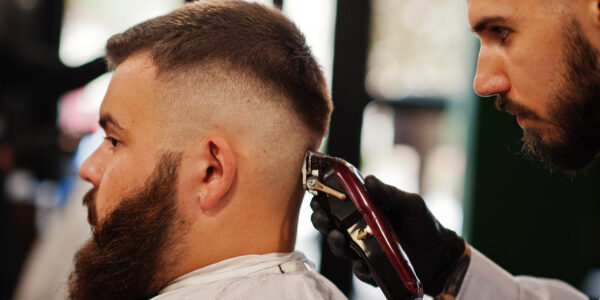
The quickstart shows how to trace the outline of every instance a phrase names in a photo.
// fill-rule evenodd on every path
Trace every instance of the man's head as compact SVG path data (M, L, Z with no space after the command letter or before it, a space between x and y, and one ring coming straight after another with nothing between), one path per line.
M100 122L107 135L106 140L80 168L81 177L93 183L95 188L84 201L89 209L90 223L95 227L94 238L78 253L75 271L72 276L72 292L85 298L85 291L116 291L128 297L146 297L155 293L167 282L194 269L234 256L293 250L299 204L302 197L300 172L304 151L317 149L327 129L332 106L322 74L297 28L277 11L240 1L202 1L187 5L165 16L147 21L111 38L107 45L107 62L115 71L100 111ZM98 266L115 272L100 272ZM142 272L147 276L134 276Z
M570 170L581 169L591 162L600 151L600 73L598 57L600 46L600 1L521 0L496 1L492 0L467 0L470 24L481 40L477 73L474 84L475 91L482 96L498 95L496 102L497 108L516 116L517 121L524 131L524 150L537 155L552 167Z

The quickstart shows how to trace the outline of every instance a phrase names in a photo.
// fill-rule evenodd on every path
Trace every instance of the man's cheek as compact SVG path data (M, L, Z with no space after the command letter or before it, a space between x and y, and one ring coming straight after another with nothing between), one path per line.
M96 225L102 224L111 212L117 207L118 203L117 203L119 198L115 197L115 193L104 193L100 192L97 197L95 203L94 211L91 213L95 213L96 221Z
M96 201L92 202L87 206L88 212L88 223L93 227L97 227L98 225L97 209L96 208L95 202Z
M98 224L101 224L119 204L121 200L128 192L130 184L124 176L115 176L110 173L106 174L114 176L106 176L98 190L98 194L95 201L96 213Z

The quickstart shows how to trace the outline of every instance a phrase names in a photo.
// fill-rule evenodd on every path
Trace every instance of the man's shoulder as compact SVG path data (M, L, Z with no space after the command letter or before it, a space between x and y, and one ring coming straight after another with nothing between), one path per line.
M239 257L210 266L190 273L175 281L161 292L155 299L270 299L346 299L342 292L332 283L323 276L307 267L310 263L301 252L293 252Z

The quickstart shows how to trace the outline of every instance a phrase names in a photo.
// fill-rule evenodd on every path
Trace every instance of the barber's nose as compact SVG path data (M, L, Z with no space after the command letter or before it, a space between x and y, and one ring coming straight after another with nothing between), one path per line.
M487 49L482 46L480 50L478 61L477 69L474 81L474 89L477 94L481 96L489 96L506 93L511 89L510 81L505 71L503 57L492 50Z
M105 170L108 159L106 151L105 151L101 145L91 156L87 158L81 166L79 170L79 176L83 179L91 183L96 187L99 186Z

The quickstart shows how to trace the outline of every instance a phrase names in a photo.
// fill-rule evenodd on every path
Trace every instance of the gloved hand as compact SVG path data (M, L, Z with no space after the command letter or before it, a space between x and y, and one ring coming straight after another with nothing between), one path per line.
M407 193L383 183L373 176L366 176L365 185L372 199L385 214L397 235L417 274L423 285L426 294L436 296L441 292L448 277L454 270L459 260L465 251L465 241L454 232L443 227L431 213L420 196L416 194ZM360 280L376 285L367 265L349 246L349 242L341 231L335 229L326 212L321 206L316 195L311 202L313 213L311 218L314 226L322 233L326 235L328 244L333 254L339 257L352 259L354 272Z

